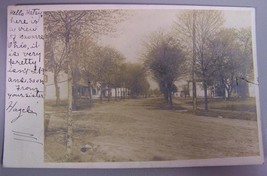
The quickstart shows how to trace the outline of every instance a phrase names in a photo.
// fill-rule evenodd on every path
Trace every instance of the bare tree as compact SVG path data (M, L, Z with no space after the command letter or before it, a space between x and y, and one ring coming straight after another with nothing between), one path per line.
M115 49L111 47L107 47L107 46L99 50L102 53L99 53L98 60L99 61L100 61L99 67L102 68L102 69L99 74L99 82L101 82L101 88L107 87L108 93L108 100L110 100L111 91L110 93L111 88L115 87L119 85L120 85L120 81L119 76L121 67L125 59L125 58L120 52Z
M236 79L241 72L240 65L242 65L242 60L240 57L240 47L238 44L237 32L236 30L231 28L232 29L223 28L218 34L210 43L209 48L211 53L211 57L212 57L217 60L214 64L214 67L215 71L213 75L215 83L216 85L216 81L218 82L219 86L222 86L223 90L227 90L227 98L229 99L232 95L233 90L236 88ZM224 96L226 96L225 94L224 92Z
M73 74L73 61L75 64L75 60L72 60L70 56L72 51L71 42L76 38L82 35L86 35L89 36L93 35L97 35L114 31L114 27L121 19L121 15L120 11L116 10L90 10L86 11L56 11L48 12L50 11L44 13L44 24L50 28L50 32L58 36L63 42L65 46L66 50L66 60L68 65L67 69L68 77L68 117L67 148L67 160L71 159L72 134L72 111L73 99L72 95L73 77L72 72Z
M66 62L65 56L66 52L65 51L65 47L63 46L55 40L56 39L51 37L45 41L45 57L44 64L45 62L45 67L47 71L51 71L53 74L55 90L56 100L56 105L57 107L60 103L60 89L58 83L59 80L58 79L60 72L64 71L65 70L67 65Z
M212 57L216 59L216 63L214 64L215 70L214 78L217 77L219 84L223 86L224 90L226 90L228 100L232 96L232 92L235 90L239 97L244 98L248 96L248 83L253 81L253 70L252 53L252 49L251 34L250 29L239 29L241 30L223 28L218 34L210 43L210 50Z
M252 82L254 76L253 73L253 68L252 49L252 38L251 29L249 28L243 28L238 31L238 42L240 46L241 52L240 51L240 56L242 59L242 70L240 75L238 78L238 93L240 97L244 98L248 97L248 82Z
M208 51L207 46L209 42L218 32L224 23L224 19L222 11L216 10L193 10L189 11L187 10L177 17L177 19L175 22L175 29L177 33L179 40L183 41L184 45L187 47L189 52L192 53L192 72L193 84L196 80L194 75L197 74L198 78L202 81L203 89L204 87L205 103L205 110L208 110L208 97L207 93L209 80L209 74L210 70L208 69L212 66L212 61L208 57ZM193 99L197 98L195 97L194 92L193 91Z
M96 55L96 53L95 53L98 49L99 48L97 44L92 38L88 37L84 37L77 40L76 40L75 44L73 47L73 53L72 57L75 57L77 61L76 66L78 69L80 77L75 79L82 79L86 82L87 80L88 86L88 90L89 102L92 103L92 86L96 86L95 81L97 76L95 70L97 65L94 63Z
M117 88L118 86L122 86L122 80L119 78L123 75L122 68L125 58L120 52L113 48L109 46L105 46L105 47L98 45L92 41L86 40L86 39L80 41L79 47L77 50L78 51L77 56L80 57L80 64L79 68L82 73L84 79L89 81L91 84L100 86L100 99L102 102L103 91L108 91L108 100L110 100L110 92L111 88ZM90 46L86 48L83 46Z

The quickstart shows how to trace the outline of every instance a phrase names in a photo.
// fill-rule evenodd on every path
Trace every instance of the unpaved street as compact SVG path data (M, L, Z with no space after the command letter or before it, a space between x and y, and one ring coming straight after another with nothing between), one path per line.
M148 161L171 160L196 159L218 158L259 155L259 149L257 127L257 121L241 120L198 116L180 111L157 109L149 106L146 99L132 99L130 100L97 104L91 108L74 113L73 140L73 162L103 162L114 161L118 162L123 161ZM60 114L52 114L46 135L45 144L45 160L49 162L64 162L66 153L66 114L62 113Z

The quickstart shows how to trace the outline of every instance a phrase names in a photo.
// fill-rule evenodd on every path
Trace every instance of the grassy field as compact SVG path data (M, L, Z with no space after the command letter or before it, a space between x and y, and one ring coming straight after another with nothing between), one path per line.
M204 111L204 99L202 98L198 98L198 108L196 112L192 112L192 98L188 99L176 98L181 104L181 105L185 107L190 111L188 112L200 116L218 117L225 118L237 119L246 120L252 120L256 121L257 120L256 107L256 103L255 98L240 99L224 100L220 98L215 98L209 99L209 110L208 112Z
M259 155L259 150L257 124L256 120L245 120L235 119L233 113L253 113L255 117L254 109L245 108L244 112L238 108L253 105L253 100L238 102L214 102L210 105L211 111L217 112L222 111L223 116L218 115L210 117L190 112L191 105L186 100L176 99L173 107L166 106L162 99L158 98L143 99L127 99L123 101L114 101L101 103L97 102L92 106L75 112L73 112L73 135L72 162L105 162L150 161L173 160L196 159L221 158L229 157L252 156ZM45 104L46 119L50 119L45 132L45 162L66 162L66 145L67 117L64 105L57 108L50 102ZM227 112L231 114L226 117Z

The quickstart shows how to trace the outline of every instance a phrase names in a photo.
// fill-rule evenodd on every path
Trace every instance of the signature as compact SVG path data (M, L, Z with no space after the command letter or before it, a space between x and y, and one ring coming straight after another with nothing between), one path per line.
M17 113L17 116L10 122L13 123L17 121L17 120L25 114L32 114L36 116L37 116L37 112L33 111L30 106L25 107L27 108L18 107L17 102L16 100L16 102L10 101L8 107L7 106L6 111L11 112Z

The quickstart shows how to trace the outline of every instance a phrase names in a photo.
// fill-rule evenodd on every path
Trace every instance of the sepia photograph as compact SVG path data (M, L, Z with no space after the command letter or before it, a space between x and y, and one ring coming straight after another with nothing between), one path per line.
M45 11L43 15L44 37L44 95L45 99L44 108L44 162L48 163L131 162L144 162L175 161L253 157L261 155L260 149L258 97L258 90L254 20L254 11L250 8L182 8L167 8L139 6L141 8L127 8L118 6L118 8L74 9Z

